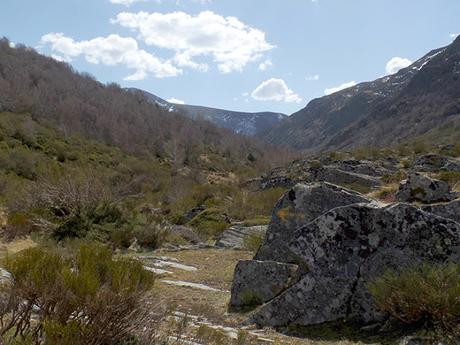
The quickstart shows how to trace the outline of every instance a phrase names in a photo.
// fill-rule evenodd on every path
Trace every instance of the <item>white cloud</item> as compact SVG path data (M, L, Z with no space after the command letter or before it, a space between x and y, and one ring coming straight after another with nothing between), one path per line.
M412 61L406 58L396 57L394 57L388 61L386 65L386 70L387 74L394 74L396 73L400 70L407 67L412 64Z
M252 98L259 101L274 101L290 103L294 102L299 103L303 100L290 89L289 89L284 80L280 79L273 78L268 80L261 83L251 94Z
M136 71L131 75L126 77L125 80L140 80L145 79L150 73L158 78L177 76L183 72L174 66L168 61L164 61L145 51L139 48L136 40L130 37L122 37L113 34L106 37L98 37L91 40L75 41L61 33L49 33L42 37L40 43L42 45L49 44L53 52L59 53L59 57L66 61L70 61L75 58L83 55L89 63L98 64L102 64L110 66L123 65Z
M354 81L349 81L351 82L347 82L335 87L325 89L324 92L325 95L329 95L343 90L354 86L358 84Z
M310 81L317 81L321 78L320 77L317 73L316 75L313 75L305 77L305 80Z
M460 33L451 33L450 36L452 40L455 40L459 35L460 37Z
M118 4L122 5L129 6L136 2L143 2L148 0L110 0L110 2L114 4Z
M269 59L268 59L264 61L259 64L258 69L262 71L265 71L270 68L273 67L273 64L271 60Z
M174 12L165 14L141 12L135 13L123 12L118 14L112 22L133 30L139 33L139 37L148 45L171 50L175 53L174 62L181 67L187 67L207 71L208 65L196 59L209 57L216 63L220 72L225 73L236 71L242 71L247 64L263 57L264 53L275 47L267 42L263 31L251 27L243 23L237 17L224 17L209 11L204 11L195 16L182 12Z
M182 100L175 98L171 98L167 100L167 102L177 104L184 104L186 103Z
M68 62L68 60L66 58L56 54L51 54L51 57L57 61L62 62Z

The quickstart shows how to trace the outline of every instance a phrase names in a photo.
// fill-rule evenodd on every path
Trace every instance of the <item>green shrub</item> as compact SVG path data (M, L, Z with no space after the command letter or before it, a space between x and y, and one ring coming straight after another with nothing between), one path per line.
M42 339L46 339L46 344L61 345L111 344L129 337L135 328L135 321L143 315L143 298L152 286L154 278L151 273L144 270L140 262L123 259L115 260L107 247L89 244L80 246L76 253L66 257L52 250L40 248L27 249L14 257L6 257L5 267L14 277L12 284L3 286L2 292L7 299L6 307L2 308L0 315L1 321L0 336L4 337L11 334L10 330L15 330L13 337L19 339L33 338L35 344L44 344Z
M408 268L399 273L388 271L381 277L370 284L369 288L374 298L376 306L382 311L405 324L416 324L430 327L459 335L460 313L460 264L445 264L443 265L425 265L415 268Z
M222 214L222 210L211 208L203 211L195 217L189 222L189 225L195 228L199 234L209 238L218 236L220 234L229 227L229 223L226 219L225 215Z
M391 174L387 174L383 176L382 177L382 182L389 184L392 183L398 183L407 178L407 174L404 171L400 170L399 171Z

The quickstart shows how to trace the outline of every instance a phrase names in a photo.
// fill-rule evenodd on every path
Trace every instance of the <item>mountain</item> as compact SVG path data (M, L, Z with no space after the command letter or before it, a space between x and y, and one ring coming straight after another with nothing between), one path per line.
M155 103L168 109L178 111L193 119L202 119L211 122L220 127L230 129L236 133L248 136L254 136L264 132L278 124L288 116L282 113L266 112L262 112L252 113L232 111L201 106L174 104L167 101L153 94L143 91L148 98Z
M313 100L303 109L287 118L279 125L264 133L260 136L272 144L289 147L308 152L315 152L350 149L364 146L383 147L428 134L434 134L449 130L460 134L460 36L449 46L434 50L411 65L395 74L383 77L371 82L365 82L325 97Z

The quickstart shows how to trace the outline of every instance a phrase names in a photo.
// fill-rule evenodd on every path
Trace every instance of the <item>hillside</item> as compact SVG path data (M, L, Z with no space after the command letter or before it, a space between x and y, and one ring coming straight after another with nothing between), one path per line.
M202 119L213 123L219 127L229 129L236 133L248 136L254 136L264 132L278 124L287 117L284 113L262 112L253 113L232 111L207 107L183 104L173 104L153 94L143 91L149 99L160 106L172 111L178 111L187 116L193 119Z
M171 112L151 102L141 93L128 92L115 84L104 85L88 74L75 72L70 65L39 54L32 49L19 45L15 48L11 47L7 39L2 39L0 43L0 112L23 113L30 113L34 120L48 123L60 129L65 136L75 133L81 134L88 138L121 148L124 152L146 155L172 162L176 167L201 165L203 155L215 162L213 169L230 171L240 169L260 169L276 162L277 157L284 159L285 153L277 153L269 146L233 133L228 130L219 128L209 122L189 119L178 111Z
M260 136L272 144L289 147L308 152L316 152L348 149L366 146L384 147L424 135L435 134L440 131L452 130L458 134L460 130L460 38L457 38L451 45L432 51L408 67L395 74L383 77L371 82L366 82L333 94L312 101L303 109L284 120L281 124Z

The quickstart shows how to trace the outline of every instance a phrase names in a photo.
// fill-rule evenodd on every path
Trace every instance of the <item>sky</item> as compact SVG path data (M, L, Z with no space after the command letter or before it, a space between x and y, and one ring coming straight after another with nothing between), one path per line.
M291 114L301 109L311 100L363 82L396 72L434 49L449 44L460 31L460 0L454 0L4 0L0 0L0 36L5 36L14 44L22 43L56 59L66 61L79 71L90 73L103 82L115 82L124 87L140 88L173 102L208 106L241 111L273 111Z

